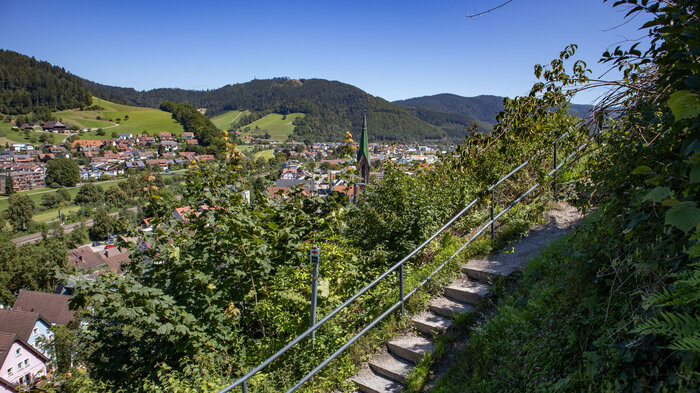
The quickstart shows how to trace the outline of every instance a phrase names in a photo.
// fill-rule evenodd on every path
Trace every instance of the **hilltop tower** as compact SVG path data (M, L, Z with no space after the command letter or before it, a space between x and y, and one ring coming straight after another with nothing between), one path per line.
M362 184L364 189L364 185L369 184L370 170L370 157L368 144L367 125L367 116L365 111L364 115L362 133L360 138L358 151L357 156L357 171Z

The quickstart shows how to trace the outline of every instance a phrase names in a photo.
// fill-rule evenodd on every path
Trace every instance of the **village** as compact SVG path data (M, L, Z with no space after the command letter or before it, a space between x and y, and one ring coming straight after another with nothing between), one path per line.
M76 283L92 280L105 273L122 274L121 265L130 261L129 248L145 249L151 246L141 237L129 237L111 232L106 238L68 250L67 265L76 272L70 280L60 283L52 293L21 289L13 305L0 311L0 364L0 392L14 392L19 385L31 385L38 377L51 374L55 353L51 348L53 326L75 324L74 313L68 305ZM80 185L152 173L184 172L190 165L217 160L213 154L197 154L194 148L200 143L191 131L176 136L169 132L160 132L155 135L122 133L113 138L99 140L66 138L64 142L56 144L13 143L0 152L0 190L19 192L58 187L46 183L46 166L52 159L63 158L74 160L80 164ZM242 145L255 144L255 149L272 149L272 158L268 159L263 173L252 171L251 176L265 178L265 190L270 200L286 198L291 190L297 188L307 197L325 197L334 193L346 195L350 204L366 184L380 182L384 175L383 164L393 163L402 167L409 174L419 170L431 168L442 151L436 146L368 143L366 123L360 144L353 143L350 132L344 142L313 143L309 145L293 141L283 143L235 136ZM35 130L40 126L43 132L71 136L70 126L57 121L49 121L39 125L24 124L18 128ZM192 213L196 215L207 206L181 206L172 209L171 218L186 222ZM153 231L149 218L140 220L139 232ZM251 202L251 191L244 191L244 200Z

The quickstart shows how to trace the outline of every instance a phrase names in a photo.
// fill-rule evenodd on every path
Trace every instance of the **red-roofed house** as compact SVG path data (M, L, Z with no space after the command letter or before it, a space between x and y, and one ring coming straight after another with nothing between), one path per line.
M36 312L40 314L51 324L65 325L74 319L74 311L69 309L70 296L27 290L20 290L13 306L13 310Z

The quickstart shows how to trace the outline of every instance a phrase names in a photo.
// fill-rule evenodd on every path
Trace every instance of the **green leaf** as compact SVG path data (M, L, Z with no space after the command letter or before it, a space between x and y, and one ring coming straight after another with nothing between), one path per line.
M650 167L643 165L636 168L632 171L632 174L637 175L642 175L652 173L652 171Z
M655 203L659 203L663 200L673 196L673 193L669 187L656 187L650 191L644 198L644 200L651 201Z
M694 118L700 115L700 100L697 95L686 90L683 90L672 93L667 103L672 111L676 120Z
M697 165L693 167L690 172L690 181L691 183L695 183L700 182L700 165Z
M670 208L665 215L665 225L672 225L685 232L687 232L696 227L700 221L700 209L697 208L694 202L686 201Z

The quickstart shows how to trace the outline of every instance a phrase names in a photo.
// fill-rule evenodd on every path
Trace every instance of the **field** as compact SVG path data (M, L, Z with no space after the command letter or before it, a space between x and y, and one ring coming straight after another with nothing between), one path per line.
M8 122L0 121L0 147L4 147L6 144L10 144L18 142L21 143L31 143L31 136L36 136L37 140L44 133L40 131L41 132L30 132L29 137L25 137L24 132L17 131L13 131L12 128L13 124ZM54 138L56 142L62 141L62 136L60 140L58 136Z
M229 111L210 119L218 128L223 129L231 129L231 123L238 119L240 116L249 114L249 111Z
M258 152L254 153L253 156L256 160L258 157L262 157L266 159L270 159L274 158L274 149L268 149L270 150L265 150Z
M58 209L51 209L35 214L32 219L34 222L41 223L46 223L54 221L58 219ZM61 208L61 215L64 217L80 210L80 206L72 205Z
M172 118L170 113L156 109L130 106L113 103L105 100L99 100L93 96L93 105L101 104L102 110L90 110L86 111L74 110L63 111L54 113L54 117L82 128L103 128L106 136L96 136L96 130L92 130L82 136L81 139L110 139L112 132L137 134L147 131L151 134L166 131L180 136L184 130L181 125ZM120 125L115 122L118 117L121 121ZM96 116L100 116L102 120L97 120ZM124 120L127 115L129 120Z
M266 132L270 134L270 139L284 142L292 133L294 129L294 125L291 123L296 119L306 116L302 113L293 113L288 115L283 120L283 115L277 114L270 114L244 127L250 127L250 131L242 132L242 135L264 135Z
M36 206L40 206L41 198L44 193L56 192L57 189L45 188L26 191L22 191L18 193L29 196ZM124 179L119 179L108 181L94 183L99 186L105 189L114 184L124 181ZM0 196L0 211L5 211L8 206L9 200L7 196ZM80 188L76 186L77 187L67 188L67 190L71 196L71 200L75 198Z

